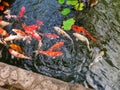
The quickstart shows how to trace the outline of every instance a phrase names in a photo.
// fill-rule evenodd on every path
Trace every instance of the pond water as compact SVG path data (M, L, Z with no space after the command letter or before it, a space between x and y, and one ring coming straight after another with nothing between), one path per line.
M67 33L71 36L74 41L74 45L70 43L70 41L64 37L63 38L60 34L60 38L51 40L47 38L42 38L43 45L41 49L45 50L52 46L55 42L63 41L65 44L60 50L65 54L59 57L53 58L44 55L40 55L36 56L31 52L36 50L38 42L34 40L32 40L30 44L23 43L20 41L15 41L15 43L19 44L26 51L29 56L33 56L31 57L35 59L32 61L24 60L10 59L10 55L7 50L6 47L2 47L4 52L1 61L6 62L13 65L29 70L45 75L59 79L67 82L74 83L78 83L82 84L87 87L91 87L95 89L96 90L119 90L120 88L120 56L119 58L120 52L120 19L120 7L119 9L120 4L119 0L113 1L115 0L99 0L99 4L93 8L91 8L86 14L85 12L84 18L78 21L77 25L81 25L82 26L90 32L93 36L97 38L100 42L101 43L97 44L89 40L90 42L90 46L92 49L91 53L88 50L85 43L79 41L79 42L76 41L73 35L72 36L73 31L68 31ZM54 29L53 30L53 26L61 26L62 20L63 20L74 15L72 14L67 17L63 17L60 13L61 6L57 3L57 0L16 0L12 5L11 10L11 14L13 14L18 15L19 11L22 6L25 6L26 8L25 18L22 18L21 23L25 23L28 25L33 24L37 21L35 20L40 20L44 22L44 25L38 31L42 33L46 33L50 32L52 33L56 33ZM105 51L105 55L103 56L102 60L89 67L90 63L93 62L94 59L97 54L101 52L101 51ZM15 21L10 21L14 23L13 24L7 27L5 27L7 31L9 31L13 28L21 28L20 24Z

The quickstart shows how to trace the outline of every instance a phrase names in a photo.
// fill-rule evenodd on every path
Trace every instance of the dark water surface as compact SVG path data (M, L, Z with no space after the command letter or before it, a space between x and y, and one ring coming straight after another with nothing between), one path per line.
M31 57L35 59L33 61L23 60L9 59L11 55L6 52L8 51L3 49L6 53L6 54L3 55L2 61L18 66L25 69L29 70L49 76L53 77L72 83L80 83L86 86L87 87L92 87L96 90L119 90L120 88L120 56L119 58L120 52L120 20L120 7L119 9L120 4L119 0L100 0L98 5L94 8L90 9L90 10L85 16L85 18L79 21L78 24L82 26L88 30L93 36L97 38L100 42L101 43L97 44L89 40L90 42L90 47L92 48L92 52L89 52L87 48L85 43L80 42L76 42L76 41L72 34L72 30L67 33L73 38L75 45L73 46L70 42L69 40L64 37L60 36L60 38L51 40L47 38L42 38L43 45L41 49L46 50L50 47L56 42L60 41L64 41L65 45L60 49L64 54L65 55L59 57L53 58L43 55L38 55L36 58L35 55L31 52L37 49L37 46L38 42L34 40L32 40L31 44L22 43L21 41L17 41L14 43L17 43L22 46L29 56L33 56ZM60 11L60 6L57 2L57 0L16 0L13 4L11 8L11 14L13 14L17 15L21 7L24 6L26 7L26 11L25 15L26 17L21 20L22 23L26 23L27 25L34 24L35 24L36 20L41 20L45 23L44 24L38 32L45 33L51 32L52 33L56 33L53 28L53 26L61 26L62 20L66 19L60 14L59 9ZM102 51L102 50L106 52L101 61L97 62L93 66L89 68L90 63L94 60L95 56ZM13 25L9 27L9 31L13 28L21 28L21 27L18 23L14 22L13 21Z

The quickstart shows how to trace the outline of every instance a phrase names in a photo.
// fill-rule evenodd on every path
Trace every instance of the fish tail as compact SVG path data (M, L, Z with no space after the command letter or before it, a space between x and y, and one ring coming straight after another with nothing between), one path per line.
M89 41L87 40L86 42L88 50L91 51L91 49L89 45Z

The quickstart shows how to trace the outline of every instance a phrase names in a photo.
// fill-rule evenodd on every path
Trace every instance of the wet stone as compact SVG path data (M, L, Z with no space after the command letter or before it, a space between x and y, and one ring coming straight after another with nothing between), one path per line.
M10 67L8 66L5 67L0 70L0 77L3 78L7 78L9 76L10 72Z
M32 85L32 84L34 80L34 78L32 74L24 71L25 70L19 69L18 68L18 72L17 70L19 77L18 75L20 85L22 85L22 87L26 88ZM24 82L24 83L23 84L23 82Z
M8 77L8 81L10 85L13 84L17 83L18 78L17 75L18 77L17 72L15 69L14 71L12 71L9 78Z
M58 89L57 85L53 84L51 80L44 80L41 84L44 89L47 90L57 90Z
M43 90L41 85L37 85L31 90Z

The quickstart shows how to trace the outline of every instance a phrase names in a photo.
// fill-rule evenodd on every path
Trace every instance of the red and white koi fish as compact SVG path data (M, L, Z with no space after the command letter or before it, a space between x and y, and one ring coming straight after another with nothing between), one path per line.
M84 42L86 42L88 49L91 50L90 48L88 39L84 36L78 33L73 33L73 34L76 38L76 40L80 40Z
M60 37L56 34L48 33L41 34L43 33L38 33L42 36L43 36L47 37L51 39L55 39Z
M52 57L60 56L64 54L63 53L59 51L55 52L56 51L47 51L35 50L37 51L33 51L37 54L42 54Z
M73 45L73 41L71 37L62 29L60 27L54 26L54 30L57 32L59 33L57 34L61 34L63 36L68 38L71 42Z
M97 42L99 41L93 37L87 30L82 27L76 25L72 25L72 30L78 33L81 33L91 39L92 41Z
M24 55L24 54L19 53L16 51L10 48L9 49L9 53L14 56L16 57L25 59L32 60L32 58Z
M24 36L23 41L27 41L25 42L30 43L31 37L26 34L26 33L19 29L12 29L13 33L14 32L19 36Z
M1 20L0 21L0 27L4 28L6 26L11 24L11 23Z
M20 40L24 38L24 36L18 35L11 35L5 38L4 39L5 42L16 40Z
M17 35L26 36L26 33L19 29L13 29L11 30L17 34Z
M0 28L0 35L4 36L5 37L9 36L9 35L4 29Z
M18 22L19 20L20 22L21 16L22 18L25 13L26 8L24 7L25 6L21 7L20 11L17 18L18 18Z
M37 32L33 31L25 31L26 33L32 37L37 40L41 40L41 38L39 34Z
M64 45L64 42L57 42L46 51L54 51L58 49Z
M40 28L40 26L36 25L31 25L27 26L24 24L22 24L22 28L26 31L34 31Z

